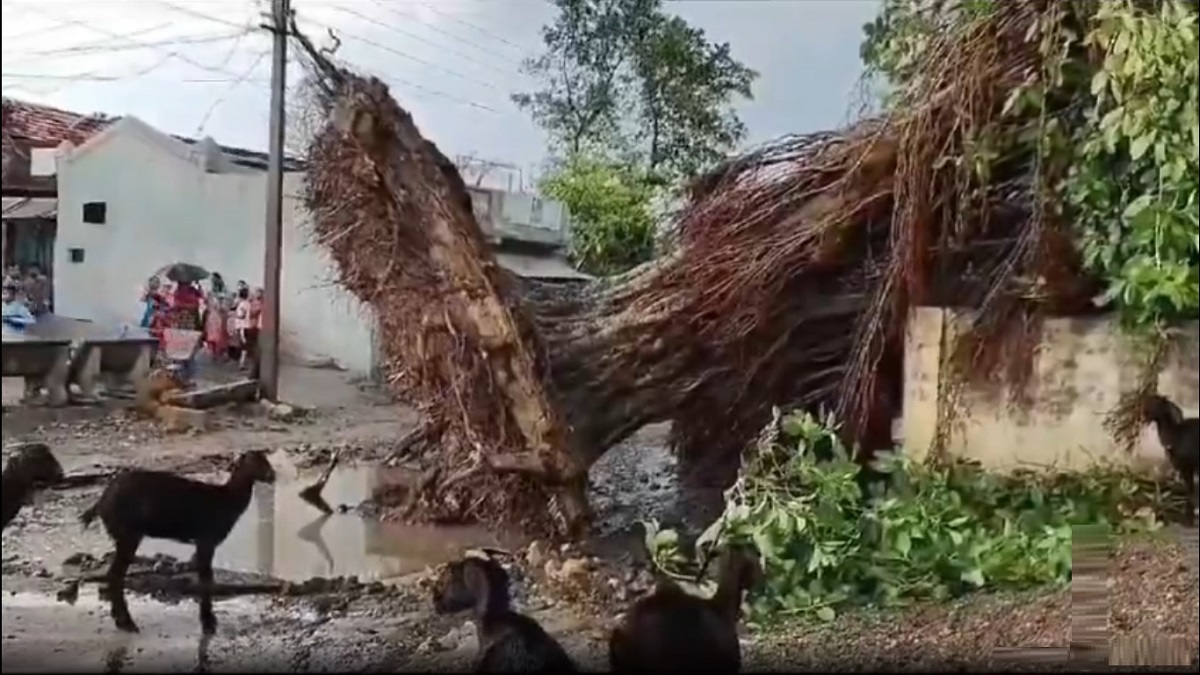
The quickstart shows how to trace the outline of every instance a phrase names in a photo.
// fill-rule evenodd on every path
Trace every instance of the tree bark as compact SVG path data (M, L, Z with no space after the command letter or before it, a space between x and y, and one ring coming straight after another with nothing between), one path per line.
M327 123L311 148L306 194L318 239L337 262L341 283L376 312L385 359L398 391L426 415L437 458L404 505L412 519L500 521L540 533L575 534L587 523L586 470L610 448L649 423L689 417L688 427L677 438L686 457L736 459L776 404L838 405L860 317L871 301L872 267L861 268L862 255L839 255L847 249L866 249L872 236L887 232L888 184L895 159L894 148L885 142L866 152L831 154L861 180L845 180L845 171L817 170L790 183L738 184L736 175L722 182L732 197L693 204L692 230L684 232L677 252L622 275L568 290L519 281L498 266L474 219L471 202L456 170L434 145L424 140L382 82L353 75L324 63ZM746 218L760 203L771 211L761 219ZM845 221L876 223L871 227L843 229Z

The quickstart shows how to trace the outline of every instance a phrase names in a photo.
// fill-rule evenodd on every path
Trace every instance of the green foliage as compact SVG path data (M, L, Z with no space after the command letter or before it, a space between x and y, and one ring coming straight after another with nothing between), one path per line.
M880 12L873 21L863 25L864 39L860 46L860 56L870 75L882 77L886 84L900 86L911 81L918 73L927 46L931 37L957 28L987 12L993 6L994 0L883 0Z
M710 548L719 540L752 541L762 553L768 583L751 601L757 617L804 614L830 620L849 606L892 606L915 600L944 599L981 589L1011 589L1064 583L1070 579L1071 527L1078 524L1103 524L1115 529L1154 527L1152 512L1139 482L1125 474L1098 471L1079 475L998 477L966 463L938 466L918 464L897 454L880 459L877 469L890 475L892 487L872 499L863 500L856 478L859 470L837 438L832 422L799 412L781 417L744 463L740 478L727 493L724 515L697 540L696 550ZM654 563L669 573L681 576L688 564L675 533L650 526L646 540Z
M1200 124L1197 105L1198 69L1197 4L1192 0L1115 0L1111 2L1065 2L1053 5L1028 32L1043 58L1043 72L1034 74L1008 98L1006 130L988 129L1005 137L975 139L980 146L1009 148L1008 158L1025 151L1040 158L1039 188L1052 198L1044 210L1064 216L1073 224L1087 267L1108 283L1108 295L1120 309L1124 323L1138 333L1154 335L1165 323L1200 312L1200 280L1197 272L1200 244L1200 168ZM926 48L937 35L968 27L998 5L984 0L886 0L878 19L867 27L861 52L869 71L883 77L895 91L917 78ZM986 162L976 174L984 178L996 162Z
M733 95L748 99L752 97L751 85L757 74L732 57L729 44L710 44L702 30L692 27L683 19L659 14L654 17L653 27L637 47L633 60L634 80L639 90L633 117L638 140L636 145L642 149L644 164L649 172L672 177L690 176L721 160L745 135L745 128L729 104Z
M1200 78L1197 12L1193 4L1172 0L1153 10L1142 11L1132 2L1100 3L1083 45L1103 51L1102 64L1092 75L1088 88L1093 100L1087 119L1077 135L1071 173L1064 190L1078 220L1087 263L1110 281L1109 293L1126 310L1125 317L1134 326L1149 327L1168 319L1194 314L1200 304L1200 280L1197 273L1197 250L1200 233L1200 116L1198 112L1198 85Z
M628 67L630 36L639 34L658 4L657 0L553 0L559 15L553 23L542 27L542 36L546 52L524 63L524 70L541 82L536 91L513 94L513 101L524 110L548 133L556 150L571 155L611 148L617 137L621 111L620 88L622 74Z
M661 0L552 0L559 13L553 23L543 28L544 54L526 63L526 72L540 81L537 90L515 94L513 100L547 131L557 152L570 156L586 153L624 159L668 182L686 176L724 156L746 133L731 104L738 97L750 98L755 73L731 57L729 44L712 44L702 31L664 12Z
M644 174L622 164L575 156L544 180L541 189L544 194L563 203L569 210L571 220L570 251L573 260L579 268L591 274L604 275L619 273L648 260L654 255L656 229L651 204L654 193L653 182Z

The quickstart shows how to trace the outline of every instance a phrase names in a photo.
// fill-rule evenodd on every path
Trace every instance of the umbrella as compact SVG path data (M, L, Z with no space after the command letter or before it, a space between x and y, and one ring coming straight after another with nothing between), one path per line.
M161 269L157 274L162 275L171 281L178 283L192 283L200 281L209 277L210 273L205 269L199 266L192 264L179 262L167 266Z

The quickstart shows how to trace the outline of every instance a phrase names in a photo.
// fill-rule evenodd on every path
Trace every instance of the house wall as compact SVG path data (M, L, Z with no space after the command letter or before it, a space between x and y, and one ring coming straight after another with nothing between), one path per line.
M100 322L131 323L137 318L139 293L147 277L166 264L182 260L220 272L231 285L240 278L262 286L266 189L266 173L207 173L168 143L188 147L158 132L138 133L122 125L78 148L63 150L58 161L58 240L55 253L55 295L58 314ZM299 202L300 175L285 175L281 304L281 340L284 357L306 361L332 359L352 372L369 373L373 359L371 319L352 296L329 283L333 276L331 262L306 234L307 213ZM107 222L101 225L82 222L83 203L91 201L107 202ZM84 262L71 263L71 249L83 249Z
M25 139L13 138L6 134L0 142L0 161L2 168L0 175L2 182L2 191L5 196L54 196L56 187L54 176L34 176L31 170L31 157L35 147L43 147L32 143Z
M1026 391L1032 406L1014 409L1008 405L1009 393L1001 387L969 388L964 392L968 412L951 425L945 448L951 455L974 459L997 470L1050 467L1075 470L1103 462L1150 470L1163 466L1165 456L1152 427L1146 427L1131 454L1120 447L1104 428L1104 420L1125 392L1137 389L1140 371L1137 356L1112 320L1105 318L1047 320L1033 363L1033 376ZM949 310L922 308L910 314L905 353L905 388L902 432L905 451L922 458L932 447L942 411L938 403L939 376L944 351L966 324L965 317ZM1177 402L1190 417L1196 415L1198 402L1198 326L1192 323L1174 345L1158 383L1159 392Z
M543 249L557 250L566 248L569 234L569 215L565 205L559 202L543 199L535 195L524 193L511 193L489 188L470 186L467 190L472 200L475 216L485 236L494 244L507 241L536 246Z

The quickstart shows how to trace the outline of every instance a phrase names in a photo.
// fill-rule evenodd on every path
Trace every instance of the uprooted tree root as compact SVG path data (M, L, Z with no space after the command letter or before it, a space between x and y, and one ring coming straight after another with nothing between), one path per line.
M560 533L584 522L586 471L606 450L649 422L675 420L676 449L691 463L732 461L768 420L772 406L829 407L844 421L846 435L868 447L887 445L899 390L902 337L909 307L925 304L976 308L977 317L964 338L975 356L1029 342L1027 328L1048 312L1071 312L1088 305L1095 289L1082 275L1063 226L1045 213L1030 175L1053 170L1028 153L1008 157L985 184L964 160L970 140L984 129L1007 124L1000 112L1007 94L1039 69L1038 41L1026 38L1053 2L1000 3L987 20L945 35L929 51L935 66L915 82L896 116L862 122L840 132L788 138L730 162L694 184L693 199L677 221L677 250L626 274L569 290L518 280L499 267L480 232L465 185L447 158L422 136L382 82L337 66L297 36L305 48L324 123L310 147L307 195L317 237L337 263L341 283L375 312L384 356L397 391L429 418L439 459L407 504L412 518L497 520Z

